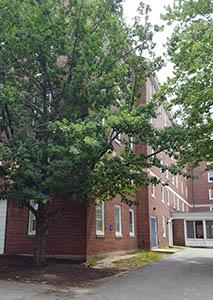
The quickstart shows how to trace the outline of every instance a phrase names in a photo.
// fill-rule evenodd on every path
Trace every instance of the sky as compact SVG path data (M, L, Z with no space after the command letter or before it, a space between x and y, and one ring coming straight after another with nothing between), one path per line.
M165 28L163 32L158 33L155 37L154 41L157 43L156 50L157 55L162 55L166 51L165 50L163 46L166 42L168 36L169 37L172 32L172 28L166 25L160 18L160 14L165 12L164 7L164 6L171 5L172 5L173 1L174 0L144 0L143 2L150 5L152 11L150 15L150 20L152 24L156 24L160 25L164 24ZM139 4L140 0L123 0L125 1L124 6L124 12L127 22L131 22L131 19L136 15L136 11ZM166 67L162 68L157 74L158 77L160 82L161 83L165 82L167 77L172 75L172 65L168 60L166 66Z

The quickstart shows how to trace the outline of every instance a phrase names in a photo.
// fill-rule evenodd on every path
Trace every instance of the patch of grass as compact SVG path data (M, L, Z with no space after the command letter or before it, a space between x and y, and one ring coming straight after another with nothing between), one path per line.
M176 247L175 247L161 246L160 249L165 250L171 250L180 251L184 249Z
M159 253L150 251L143 251L138 253L133 257L128 259L124 259L117 261L113 263L116 268L121 269L129 269L134 268L141 267L152 262L159 260L164 257L168 255L168 254L163 253Z
M86 266L91 268L95 266L96 266L98 259L94 258L89 259L86 263Z

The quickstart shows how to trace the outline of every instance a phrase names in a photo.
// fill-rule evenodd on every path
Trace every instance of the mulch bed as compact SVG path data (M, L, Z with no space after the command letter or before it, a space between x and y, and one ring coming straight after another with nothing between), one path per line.
M69 260L53 259L47 259L47 265L40 267L36 266L33 261L32 257L20 256L12 256L4 255L0 257L0 279L19 281L24 282L28 282L59 285L80 286L87 286L94 285L98 280L106 278L114 275L118 273L117 271L113 270L106 269L102 270L94 269L88 267L84 264L77 263Z

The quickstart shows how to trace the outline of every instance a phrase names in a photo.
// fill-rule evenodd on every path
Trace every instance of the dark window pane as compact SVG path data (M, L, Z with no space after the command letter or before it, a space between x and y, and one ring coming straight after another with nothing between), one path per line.
M201 221L195 221L196 238L201 239L205 238L204 237L203 228L203 222Z
M206 221L206 230L207 238L209 239L213 239L213 221Z
M194 232L193 221L186 221L187 233L187 238L194 238L195 236L194 237Z

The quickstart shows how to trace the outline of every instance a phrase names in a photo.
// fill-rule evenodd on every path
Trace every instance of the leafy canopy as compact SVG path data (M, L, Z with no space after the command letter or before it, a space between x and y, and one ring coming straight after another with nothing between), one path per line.
M117 194L121 195L123 201L130 202L130 197L140 185L156 181L147 177L145 168L154 165L159 166L159 161L155 156L133 151L129 148L129 138L134 137L135 148L139 144L149 144L157 151L179 151L182 128L177 126L159 130L153 128L150 120L155 116L155 100L145 104L138 102L141 96L140 88L145 84L145 79L162 66L162 60L154 55L153 28L148 17L150 9L141 3L133 27L126 26L123 17L122 0L74 0L67 4L62 0L31 1L27 0L1 0L0 7L0 129L2 133L0 141L0 160L4 161L0 168L1 180L0 198L12 199L28 207L31 199L43 205L48 204L56 196L71 202L93 203L97 200L110 200ZM122 139L120 148L116 142L118 138ZM115 155L115 148L119 148L119 153Z
M173 6L168 7L164 19L170 24L174 24L174 29L171 37L168 42L168 53L171 60L174 65L174 77L169 80L163 91L164 95L172 99L171 105L176 111L176 118L182 122L188 132L187 137L187 142L184 153L182 153L182 160L190 162L195 165L200 161L213 161L213 67L212 55L213 51L213 18L212 20L213 6L211 0L183 0L174 2Z

